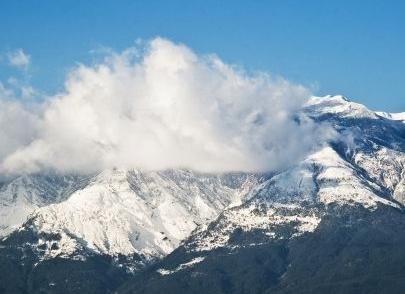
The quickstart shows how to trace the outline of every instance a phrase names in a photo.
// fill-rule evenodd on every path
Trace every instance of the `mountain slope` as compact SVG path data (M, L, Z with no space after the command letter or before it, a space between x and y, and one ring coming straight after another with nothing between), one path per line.
M78 176L70 175L62 176L49 174L47 175L24 175L5 182L0 186L0 236L6 235L19 227L26 221L28 216L38 208L65 200L71 193L83 183L84 179Z
M381 116L392 120L403 121L405 122L405 112L399 113L393 113L381 112L377 112L377 114Z
M271 231L276 233L277 237L268 237L268 229L256 229L247 231L236 228L231 234L226 246L202 252L181 246L160 263L137 275L119 289L118 293L327 293L402 293L405 285L404 276L405 255L403 251L405 236L403 229L405 222L405 213L391 207L378 207L374 212L361 206L342 206L330 205L326 208L311 208L323 213L322 219L314 231L293 236L295 231L294 224L272 227Z

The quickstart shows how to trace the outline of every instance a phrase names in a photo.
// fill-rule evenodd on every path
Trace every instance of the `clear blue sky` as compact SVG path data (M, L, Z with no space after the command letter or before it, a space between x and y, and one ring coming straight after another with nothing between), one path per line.
M241 65L250 70L264 70L308 86L317 85L316 94L343 94L374 109L389 111L405 111L405 1L400 0L302 1L206 1L110 1L94 0L78 1L51 0L29 1L1 0L0 5L0 54L22 47L32 58L31 81L35 87L51 93L62 88L65 75L77 62L90 62L92 57L90 50L105 46L120 50L133 45L137 38L147 39L160 36L184 43L200 53L216 53L227 62ZM0 80L19 73L6 65L3 61L0 65Z

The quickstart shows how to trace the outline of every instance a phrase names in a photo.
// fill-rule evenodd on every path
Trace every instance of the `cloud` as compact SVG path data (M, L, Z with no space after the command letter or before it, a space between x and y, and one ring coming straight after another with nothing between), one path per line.
M7 55L10 65L23 70L27 70L31 62L31 58L30 55L26 54L22 49L18 49L12 52L11 52Z
M302 115L300 111L310 93L303 87L265 73L249 74L236 67L226 64L214 55L200 56L187 47L158 37L142 47L131 48L119 54L111 53L101 63L92 66L80 65L67 78L64 92L50 98L36 115L36 122L21 105L8 104L16 109L0 121L0 128L8 134L8 143L3 143L0 155L0 171L4 173L33 172L50 169L62 172L93 172L107 168L138 168L158 170L169 168L187 168L204 172L243 171L261 171L277 169L293 163L324 142L329 136L327 131ZM24 118L14 127L8 128L16 116ZM20 128L26 129L24 133L19 133Z
M16 100L12 91L5 88L0 82L0 160L3 159L13 153L20 148L27 145L37 138L38 134L39 120L37 115L32 112L32 110L27 110L21 103Z

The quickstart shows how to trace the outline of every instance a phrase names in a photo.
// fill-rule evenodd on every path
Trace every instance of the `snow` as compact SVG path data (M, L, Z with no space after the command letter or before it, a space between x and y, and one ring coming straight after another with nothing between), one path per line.
M320 97L314 96L310 98L306 104L307 109L311 111L311 113L317 116L324 114L333 114L338 115L343 118L349 117L352 118L370 118L374 119L378 118L376 113L366 108L364 105L357 103L349 101L345 96L339 95L334 96L328 95L329 96Z
M371 188L379 189L377 185L361 176L356 168L346 161L329 145L309 155L305 160L285 171L280 173L269 180L257 191L257 196L272 203L285 202L299 203L304 202L314 203L319 202L326 204L338 203L351 205L360 204L369 208L374 208L380 203L397 207L397 204L390 201L375 194ZM396 175L396 184L399 179L399 175ZM382 165L377 168L383 170ZM398 159L400 154L396 154Z
M355 163L365 170L372 180L375 183L388 189L392 193L393 199L405 205L405 154L402 152L384 147L379 146L373 153L366 153L359 151L354 158Z
M287 224L293 224L295 231L289 238L295 238L305 233L315 231L323 217L316 211L311 211L311 205L323 204L327 206L331 204L347 205L351 206L360 205L371 210L375 209L380 204L399 208L400 206L395 202L375 194L379 187L375 182L371 182L361 174L355 166L345 160L331 147L327 146L315 152L298 164L276 175L252 190L255 194L249 202L240 206L226 209L216 221L214 228L200 230L194 234L193 241L187 245L189 249L198 252L211 250L222 247L233 248L233 244L229 244L230 236L237 228L247 232L255 230L262 230L266 236L273 239L282 237L277 234L277 227ZM400 174L394 174L399 178L390 182L386 178L385 183L391 183L393 190L403 189L404 185L399 180L404 178L403 161L403 153L398 154L383 149L379 149L377 158L385 158L380 165L375 166L377 170L384 171L384 163L387 159L401 161L391 169L399 168ZM372 168L365 163L366 154L357 153L358 157L362 159L364 169L372 175ZM375 164L379 160L366 159ZM392 177L394 173L386 172L388 177Z
M397 113L378 112L376 112L376 113L376 114L382 117L393 120L400 121L404 121L405 123L405 112Z
M321 202L327 204L336 203L352 205L357 203L369 208L375 208L379 202L380 203L398 208L397 204L390 201L375 194L371 188L375 185L359 175L358 171L347 162L340 157L331 147L325 147L325 148L317 152L310 157L314 164L318 165L320 169L317 180L319 186L318 197Z
M309 212L306 214L297 214L297 210L299 206L288 204L283 204L277 203L269 207L264 211L258 212L254 202L250 205L226 210L219 220L219 222L214 229L208 232L202 231L197 233L198 236L189 248L193 247L196 252L205 251L209 251L218 248L228 246L228 242L231 234L237 228L247 232L254 230L262 230L266 232L265 234L271 238L277 238L278 236L275 232L275 228L279 226L291 223L296 224L296 231L293 237L297 237L306 232L313 232L317 227L321 219L315 213ZM290 210L290 215L287 211Z
M166 255L176 248L182 240L188 236L197 226L213 219L227 206L233 201L238 189L233 189L221 183L220 178L197 175L183 171L173 171L171 175L166 173L117 170L108 170L100 174L86 187L73 193L66 201L39 209L35 212L34 224L40 232L54 233L66 231L76 238L85 242L88 248L96 252L114 255L121 254L127 255L138 254L150 259Z
M24 175L18 177L7 183L0 189L0 217L1 221L0 226L0 237L4 236L17 229L26 221L30 214L40 207L48 205L51 203L60 201L64 198L66 193L77 183L78 178L73 176L48 176Z
M158 269L157 272L162 275L169 275L187 268L191 267L196 264L201 262L206 258L204 257L197 257L186 263L181 264L173 270L162 269Z

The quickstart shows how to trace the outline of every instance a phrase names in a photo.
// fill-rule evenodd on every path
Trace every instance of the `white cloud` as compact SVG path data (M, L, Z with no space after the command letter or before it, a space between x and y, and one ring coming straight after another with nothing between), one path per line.
M22 49L18 49L14 51L9 53L8 54L8 58L10 65L23 70L27 70L31 62L31 58L30 55L26 54Z
M0 160L1 160L13 153L20 148L30 143L37 138L38 134L37 133L39 125L38 116L24 108L24 106L13 97L13 92L7 89L0 82Z
M300 109L310 94L306 88L281 79L274 79L265 73L249 74L224 63L217 56L199 56L184 45L175 44L167 40L158 38L153 40L144 48L131 48L121 54L110 54L103 63L93 66L81 65L71 73L66 82L65 92L51 98L44 106L38 123L30 123L30 116L24 109L15 115L25 118L16 126L17 130L31 124L35 126L26 134L13 135L17 131L8 129L10 121L14 121L14 115L0 121L0 128L18 138L10 146L0 146L0 169L3 173L34 172L45 168L65 172L75 171L90 172L112 167L158 169L183 167L205 172L222 171L259 171L275 169L293 163L325 140L324 130L305 117L298 118Z

